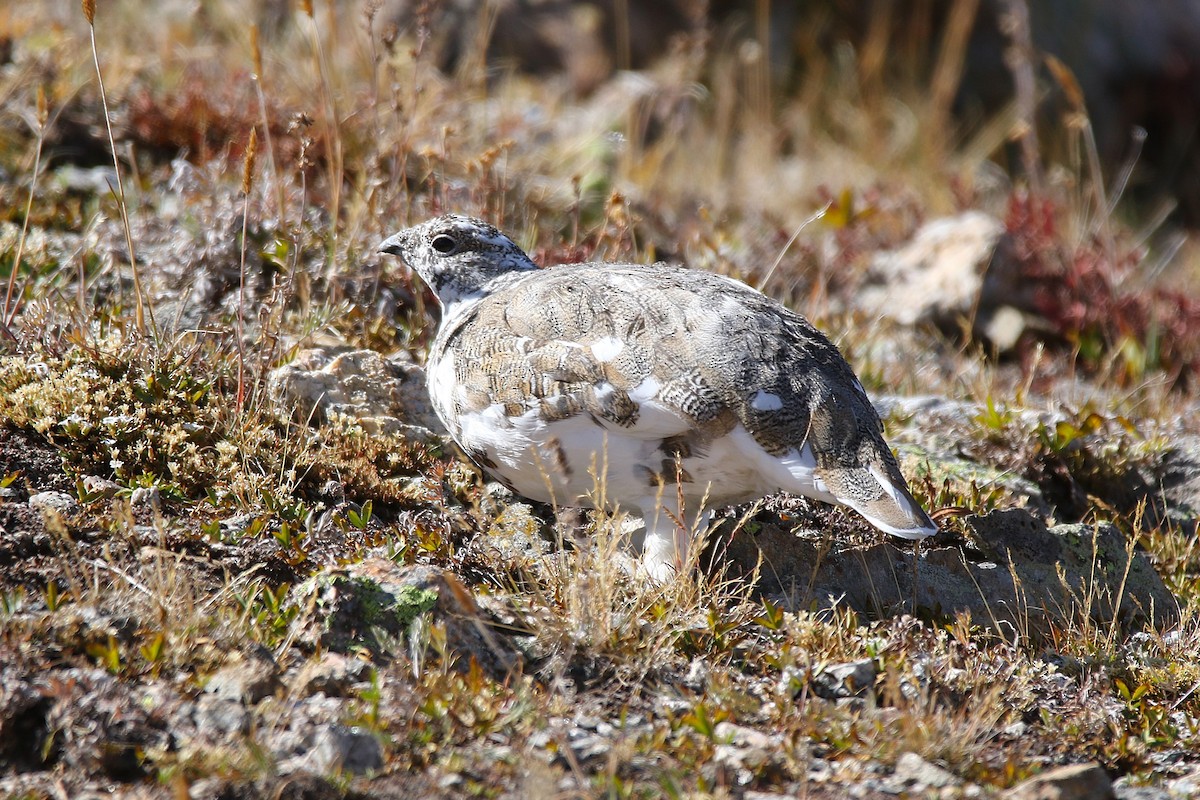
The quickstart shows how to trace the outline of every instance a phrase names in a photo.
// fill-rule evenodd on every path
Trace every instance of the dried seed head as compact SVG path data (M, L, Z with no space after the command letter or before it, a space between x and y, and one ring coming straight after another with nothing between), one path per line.
M257 129L252 127L248 144L244 156L242 178L242 192L248 194L253 183L253 176L255 165L257 150Z
M301 0L300 5L301 10L311 18L314 16L313 5L312 0Z
M1044 60L1052 76L1062 90L1073 110L1079 113L1086 114L1086 105L1082 89L1075 75L1064 62L1052 55L1047 55Z
M263 75L262 58L259 37L259 27L255 24L251 24L250 29L250 38L254 68L254 75L257 80L261 80Z
M39 128L45 128L48 117L48 109L46 96L44 86L39 85L37 91L37 119Z
M82 0L82 9L89 25L94 25L95 7L95 0Z

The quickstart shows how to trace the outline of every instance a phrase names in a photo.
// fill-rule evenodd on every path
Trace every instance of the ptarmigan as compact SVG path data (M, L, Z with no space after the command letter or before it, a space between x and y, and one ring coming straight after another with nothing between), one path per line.
M399 232L382 242L381 251L399 256L433 289L444 311L427 363L430 396L437 414L467 455L494 477L526 497L565 506L636 508L644 516L643 565L651 577L662 581L685 564L692 535L706 524L706 510L751 500L781 490L853 508L880 530L910 540L935 534L937 527L912 496L882 433L882 424L860 383L834 344L802 317L746 285L728 277L675 266L587 263L539 269L515 243L489 223L449 214Z

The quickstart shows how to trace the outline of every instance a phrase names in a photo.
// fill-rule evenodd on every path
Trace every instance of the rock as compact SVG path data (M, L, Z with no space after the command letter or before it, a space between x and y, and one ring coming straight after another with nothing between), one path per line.
M689 665L688 671L683 679L683 685L692 690L703 693L707 686L711 669L707 659L699 656L692 659Z
M49 753L53 734L42 724L29 724L41 723L50 707L51 700L21 679L15 670L0 669L0 761L19 771L29 771L43 766Z
M930 324L952 335L961 332L963 321L971 322L973 338L989 342L999 353L1013 349L1026 330L1040 325L1032 290L1019 271L1019 261L1013 257L1003 221L979 211L969 211L956 216L932 220L919 229L910 242L895 251L880 253L873 262L867 284L859 293L858 302L868 313L881 315L906 325Z
M1033 777L1010 789L1006 795L1009 800L1109 800L1115 797L1112 784L1107 774L1099 764L1089 763L1054 768Z
M42 491L30 496L28 502L31 507L56 512L60 514L67 514L73 511L78 505L74 497L64 492L56 491Z
M234 735L240 735L249 732L250 714L241 702L214 694L202 694L196 701L193 710L193 718L197 732L204 738L215 741Z
M248 709L274 694L282 686L277 667L269 652L263 648L250 650L247 654L235 654L228 663L211 676L204 685L204 691L196 700L193 717L196 728L205 739L216 741L249 732L251 715Z
M1161 630L1178 618L1178 604L1143 553L1134 550L1128 560L1125 537L1111 524L1048 526L1024 509L1013 509L967 518L977 550L952 545L924 544L915 565L912 551L905 550L883 537L867 545L828 548L827 536L817 530L806 536L765 522L753 535L744 532L722 543L733 570L749 575L763 558L759 590L788 609L844 605L865 614L916 608L935 614L969 613L975 623L1005 630L1039 630L1049 621L1076 621L1086 612L1096 622L1116 621L1134 627L1148 621Z
M1185 766L1180 764L1175 767L1187 771L1180 776L1177 772L1164 782L1166 788L1172 799L1179 798L1195 798L1200 796L1200 768L1194 764Z
M895 768L895 777L914 787L927 788L941 788L960 785L962 781L954 774L943 768L929 762L914 752L904 752L898 759Z
M753 747L767 749L777 745L776 737L772 737L756 729L738 725L723 720L715 726L714 733L717 740L740 747Z
M420 440L447 435L429 402L424 371L420 366L400 360L386 359L372 350L343 350L320 348L303 352L291 363L272 371L267 381L267 392L283 414L305 424L323 423L340 417L352 419L369 434L398 434Z
M1159 465L1157 478L1160 488L1159 494L1166 507L1165 516L1184 530L1194 533L1200 530L1200 436L1184 436L1175 441L1173 447L1165 453Z
M315 736L314 746L308 756L308 766L314 773L323 774L343 772L357 775L379 771L384 765L383 751L379 741L375 736L355 726L329 725L321 728Z
M1093 621L1106 623L1114 619L1131 625L1147 620L1159 628L1171 624L1178 616L1178 603L1143 552L1135 550L1127 554L1127 538L1111 524L1068 524L1049 527L1022 510L997 511L968 521L979 548L1013 571L1024 600L1012 607L1033 615L1089 612ZM994 605L1000 586L981 586ZM1013 584L1012 574L1001 581Z
M830 700L863 695L873 687L877 673L875 662L871 658L857 661L830 665L819 668L813 677L812 683L813 691L819 696Z
M84 475L80 480L85 491L89 499L100 498L109 498L113 497L121 491L123 487L118 483L109 479L92 475Z
M274 694L281 686L277 667L269 652L264 649L258 649L247 655L237 655L233 663L223 667L211 676L205 684L204 691L220 700L236 701L245 705L253 705Z
M612 749L612 743L605 737L580 727L571 728L567 735L567 743L577 763L585 765L594 760L598 760L608 755Z
M754 729L721 721L714 729L715 738L719 742L714 749L713 760L715 765L734 771L735 775L742 773L737 781L741 786L750 783L754 774L771 761L782 748L782 736L770 736Z
M132 491L130 498L130 502L133 507L148 507L156 509L160 507L161 498L158 487L138 487Z
M293 589L294 601L303 611L293 622L293 634L297 643L314 651L319 648L342 654L366 650L376 662L386 663L409 650L415 622L428 616L445 629L447 650L457 657L455 667L464 671L473 657L486 673L502 677L515 667L520 659L506 638L496 635L490 619L480 608L471 592L452 573L433 566L398 566L384 558L371 557L361 562L323 570Z
M1117 800L1174 800L1167 790L1161 788L1148 786L1130 786L1123 783L1126 779L1122 778L1114 783L1114 794Z
M353 684L369 680L371 665L362 659L335 652L322 652L317 660L307 662L300 670L293 683L299 693L304 696L320 693L330 697L347 697Z
M169 748L173 738L169 708L152 708L135 695L133 689L102 670L72 668L56 671L43 687L51 700L44 716L45 729L53 732L52 751L55 768L66 774L89 775L122 782L141 781L154 772L140 754L159 748Z
M969 315L980 294L984 275L1004 229L1002 221L982 212L970 211L960 215L932 220L920 228L909 242L896 251L877 253L871 266L869 282L859 293L858 300L862 308L908 325L921 322L944 321Z

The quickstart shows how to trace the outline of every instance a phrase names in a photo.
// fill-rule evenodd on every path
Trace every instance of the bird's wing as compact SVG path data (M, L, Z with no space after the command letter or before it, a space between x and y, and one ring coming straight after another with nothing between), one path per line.
M593 268L567 266L538 272L535 280L520 281L482 300L454 335L456 385L477 389L464 391L464 411L500 404L511 417L538 407L545 420L564 419L584 412L601 426L636 438L661 439L688 433L720 412L718 399L708 392L693 365L695 353L690 329L695 303L672 303L652 282L653 268Z

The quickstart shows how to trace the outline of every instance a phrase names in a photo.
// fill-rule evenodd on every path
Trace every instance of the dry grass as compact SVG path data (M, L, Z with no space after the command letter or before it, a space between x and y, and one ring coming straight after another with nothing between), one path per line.
M1183 380L1187 348L1152 350L1141 328L1091 330L1061 318L1066 347L1046 342L1015 365L986 360L978 348L861 319L850 301L875 252L903 243L926 218L967 207L1004 215L1018 195L988 160L1009 132L1011 113L967 138L947 120L972 5L964 2L931 61L934 91L925 88L915 40L892 65L880 27L856 51L807 45L805 67L786 91L771 84L762 15L749 45L690 31L650 70L616 76L583 95L563 81L495 69L477 41L454 75L439 72L427 18L395 37L377 5L348 17L334 4L305 4L293 24L251 23L238 3L203 3L203 25L174 3L149 16L135 3L100 4L93 21L44 3L0 10L0 35L14 35L14 67L0 75L0 98L28 128L0 132L0 274L6 289L0 359L0 430L31 435L30 453L6 443L0 515L51 485L74 496L76 508L29 522L28 554L6 563L0 594L0 649L13 654L5 681L68 668L115 675L131 709L147 691L196 700L210 675L259 644L288 679L321 656L295 644L296 585L323 567L375 557L451 570L506 617L524 666L505 676L462 663L439 624L411 630L408 653L378 664L337 703L336 721L370 732L384 753L381 775L326 774L338 792L476 793L629 797L736 796L749 789L798 793L865 785L914 752L994 796L1051 760L1094 758L1115 774L1149 777L1155 757L1196 751L1200 729L1199 556L1192 533L1085 494L1084 519L1111 518L1150 555L1185 609L1176 630L1131 632L1092 622L1095 586L1085 583L1048 637L1028 626L1005 636L960 614L935 623L904 616L870 619L839 606L789 609L718 568L690 569L661 586L637 579L624 564L625 517L597 513L572 543L550 516L508 497L496 510L479 475L449 451L342 420L316 426L280 417L263 391L268 373L314 343L410 352L419 362L432 334L432 297L408 273L374 254L377 241L403 225L449 209L492 218L542 261L667 258L744 278L812 317L838 338L868 387L970 400L987 412L945 432L982 463L1024 475L1053 470L1087 487L1143 469L1178 431L1196 431L1194 378ZM1074 127L1076 161L1046 172L1051 227L1022 223L1064 273L1129 274L1153 283L1160 269L1120 220L1121 175L1103 182L1089 158L1088 129ZM303 698L290 686L248 710L252 729L205 748L146 746L124 788L225 781L250 797L280 775L261 742L284 730ZM983 508L1012 502L1005 489L929 479L917 492L933 503ZM875 679L832 700L814 689L832 665L869 661ZM1074 430L1026 427L1016 411L1065 407ZM84 188L64 188L71 164L105 165ZM754 536L754 508L720 535ZM768 740L762 759L743 753L747 729ZM1195 274L1195 249L1184 246L1177 271ZM534 543L504 552L488 542Z

